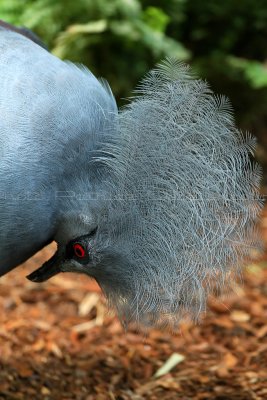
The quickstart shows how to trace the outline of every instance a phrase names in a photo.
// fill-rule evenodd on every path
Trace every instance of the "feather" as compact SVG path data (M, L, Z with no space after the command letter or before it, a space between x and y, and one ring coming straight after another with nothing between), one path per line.
M127 264L122 272L118 268L118 283L114 286L116 268L114 264L112 281L104 278L99 282L110 303L115 307L122 321L126 323L133 321L147 325L170 326L175 328L182 317L189 316L195 320L206 307L207 296L214 286L222 286L229 282L232 273L239 274L241 267L258 240L254 233L257 219L263 204L258 194L260 171L250 160L250 154L255 146L255 140L248 135L244 136L234 126L232 109L227 98L214 96L207 83L195 78L188 67L174 60L167 59L148 74L139 86L129 104L119 112L117 133L106 136L101 148L105 157L97 156L94 162L104 164L110 176L109 188L111 201L107 202L105 224L114 253L123 253Z

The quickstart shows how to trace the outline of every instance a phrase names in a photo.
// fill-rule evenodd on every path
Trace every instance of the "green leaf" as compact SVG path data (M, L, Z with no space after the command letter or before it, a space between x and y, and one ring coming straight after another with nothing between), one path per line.
M102 19L97 21L90 22L86 24L79 24L71 25L68 27L66 32L71 35L81 34L88 33L101 33L108 29L107 28L108 24L107 25L107 20Z
M139 31L136 27L132 22L133 21L124 21L116 20L111 22L110 23L110 28L111 32L118 36L122 36L125 37L129 40L135 41L140 40L141 40L141 36Z
M230 66L240 70L253 88L258 89L265 87L267 87L267 65L254 60L248 60L232 56L228 56L227 59L228 63Z
M167 26L170 20L169 16L163 12L164 11L159 8L155 7L150 6L152 7L147 7L145 11L143 13L143 21L151 28L156 31L163 32L165 32Z
M154 30L140 21L137 24L139 29L141 33L141 40L146 46L152 50L156 57L168 56L172 57L176 57L177 59L185 61L190 58L190 52L179 42L165 35L164 33Z

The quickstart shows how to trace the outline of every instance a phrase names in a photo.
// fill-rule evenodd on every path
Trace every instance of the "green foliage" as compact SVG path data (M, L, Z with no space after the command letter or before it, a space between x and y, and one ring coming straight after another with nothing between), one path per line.
M187 60L190 54L180 42L166 35L165 31L170 19L163 10L153 6L143 7L138 0L35 0L3 0L0 4L0 17L14 24L26 26L36 32L45 42L55 55L76 62L81 62L89 66L92 71L98 75L104 76L110 83L117 97L124 97L129 94L142 75L156 62L166 56L175 56L182 60Z
M228 56L227 59L229 66L240 72L247 80L251 86L253 88L257 89L267 87L267 65L254 60L248 60L239 58L232 56Z
M207 79L216 91L226 94L230 97L236 110L240 124L248 128L261 125L267 116L267 69L266 65L267 53L267 4L266 0L204 0L39 0L0 0L0 18L17 25L24 25L34 30L57 56L88 65L96 75L105 77L109 82L117 98L129 96L133 88L146 71L158 61L166 56L171 56L191 63L199 75Z

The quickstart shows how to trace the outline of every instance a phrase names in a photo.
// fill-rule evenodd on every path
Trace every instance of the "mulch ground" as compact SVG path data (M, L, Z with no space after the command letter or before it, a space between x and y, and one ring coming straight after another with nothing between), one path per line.
M17 400L23 399L44 400L140 400L145 399L156 400L199 399L232 400L238 399L247 400L267 399L267 252L260 260L247 267L242 283L238 283L231 292L219 299L210 301L209 311L198 325L184 321L176 335L152 329L146 337L132 330L125 332L115 317L107 314L104 301L96 285L86 277L69 274L59 275L44 284L33 284L24 277L49 257L53 249L47 248L25 264L0 279L0 399ZM262 219L263 233L267 238L267 217ZM167 362L171 356L175 360L173 368L169 368ZM162 375L155 377L156 372L163 366L165 370Z

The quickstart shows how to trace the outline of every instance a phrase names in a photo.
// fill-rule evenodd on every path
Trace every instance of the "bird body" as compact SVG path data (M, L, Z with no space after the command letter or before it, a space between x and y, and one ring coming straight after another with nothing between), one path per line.
M68 212L68 205L74 214L81 206L78 194L90 193L92 189L90 182L90 170L89 163L92 150L97 136L103 128L103 120L108 112L116 112L116 105L112 96L98 80L85 68L79 68L72 64L63 62L23 36L3 28L0 32L0 127L1 141L0 188L1 192L0 205L1 230L0 235L0 252L1 256L0 269L1 274L23 262L53 239L61 215ZM73 193L77 194L72 201Z
M229 281L231 272L237 272L255 244L253 232L262 203L258 193L260 170L250 162L250 154L255 146L255 140L249 136L242 136L235 127L230 106L226 99L214 96L206 83L194 77L188 68L174 60L166 60L148 74L136 91L136 95L126 107L118 112L114 98L107 84L96 79L88 69L58 59L29 39L9 29L0 29L0 36L0 195L0 274L4 274L28 258L52 240L57 242L58 248L55 255L27 278L39 283L60 272L73 272L84 273L97 280L109 302L116 310L122 323L135 322L139 324L176 327L180 319L186 315L195 318L205 309L207 296L213 286L220 286Z

